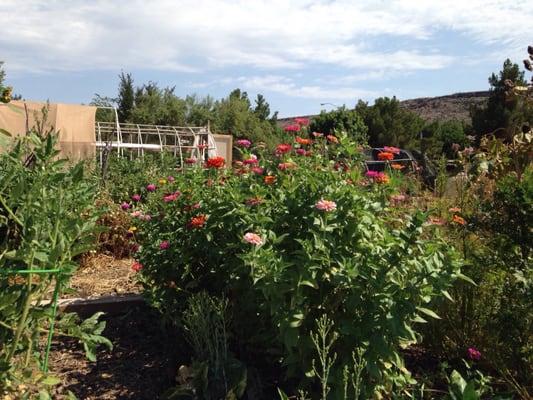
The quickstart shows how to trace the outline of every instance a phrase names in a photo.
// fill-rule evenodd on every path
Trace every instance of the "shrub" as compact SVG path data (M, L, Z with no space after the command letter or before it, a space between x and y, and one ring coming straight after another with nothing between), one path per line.
M233 172L214 169L189 170L170 186L152 193L142 206L142 213L151 215L151 221L139 221L139 236L142 245L136 266L150 301L175 323L191 296L202 291L214 296L227 298L232 315L234 341L232 345L238 358L250 368L283 370L285 383L296 380L312 389L314 348L310 333L316 329L316 320L327 316L338 339L330 350L338 355L330 373L334 398L340 398L344 366L353 364L352 352L364 348L365 392L391 392L411 381L403 363L399 349L418 340L415 323L436 316L428 306L435 297L441 296L460 275L458 265L448 244L425 233L430 227L425 227L426 215L418 212L401 220L389 218L386 198L391 189L385 180L368 180L361 177L356 146L343 137L338 144L320 138L313 148L303 145L313 156L297 156L298 145L279 147L274 157L258 153L258 162L266 175L257 174L245 165ZM343 154L345 168L334 168L338 154Z

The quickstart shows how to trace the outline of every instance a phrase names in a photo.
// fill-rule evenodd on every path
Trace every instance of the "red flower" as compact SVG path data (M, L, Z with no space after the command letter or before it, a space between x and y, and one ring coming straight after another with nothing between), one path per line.
M287 132L299 132L300 130L300 125L296 124L292 124L294 125L288 125L284 127L284 131Z
M191 218L190 222L188 224L188 228L193 229L198 229L202 228L205 224L207 220L207 217L203 214L201 214L197 216Z
M225 161L224 157L218 156L210 158L209 158L206 163L206 166L209 168L219 169L223 167L225 163Z
M327 135L326 137L329 142L334 143L338 143L338 138L333 135Z
M309 125L309 119L307 118L295 118L294 120L296 123L297 124L301 126L305 126Z
M292 147L290 144L279 144L276 148L275 153L277 154L275 155L280 155L285 154L291 151Z
M132 270L136 272L138 272L142 270L143 269L143 265L142 264L138 262L134 262L132 265Z
M264 177L264 181L266 185L274 184L276 180L276 177L271 175L268 175Z

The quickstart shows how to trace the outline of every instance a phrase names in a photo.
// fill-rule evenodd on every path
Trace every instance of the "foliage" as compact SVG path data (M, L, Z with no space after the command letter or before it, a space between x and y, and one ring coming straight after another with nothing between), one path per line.
M313 390L315 349L310 335L316 328L316 320L322 316L328 317L337 338L331 349L338 355L329 371L331 390L330 398L342 398L346 368L353 365L352 352L364 346L364 393L390 393L405 387L411 380L402 360L400 348L418 340L415 323L438 317L429 307L434 298L442 296L456 278L461 277L454 254L446 243L426 232L426 214L419 213L399 219L388 215L387 193L393 190L395 179L369 180L360 178L360 155L354 142L342 137L339 144L319 138L312 148L307 144L278 147L275 157L253 149L266 176L244 166L235 172L212 169L193 168L178 176L175 182L149 194L135 210L140 215L151 215L150 221L139 218L137 237L141 244L137 265L147 298L168 318L175 321L192 295L205 291L211 296L227 298L232 312L233 351L251 369L276 368L285 372L285 381L301 381L304 389ZM312 151L310 156L297 155L300 145ZM334 168L340 154L347 168ZM253 159L246 153L243 160Z
M496 133L503 138L511 138L522 126L526 121L530 126L533 122L533 110L531 106L524 102L518 96L509 96L509 83L520 86L525 85L524 72L520 70L519 66L506 59L501 70L498 75L493 73L489 78L490 89L490 93L487 105L482 107L478 107L472 110L472 126L479 140L482 136L492 133Z
M363 144L367 142L367 132L368 130L358 112L349 109L343 106L329 112L323 111L317 116L312 119L310 127L311 131L319 132L327 134L334 134L337 132L346 132L353 140Z
M362 117L364 122L368 128L368 141L371 147L382 147L386 145L410 149L415 147L419 134L424 126L424 121L415 114L401 107L399 101L395 98L382 97L375 100L374 105L370 106L366 102L359 101L355 109Z
M132 75L128 73L121 72L119 76L119 85L117 103L117 110L118 118L120 122L126 122L131 120L133 108L134 108L135 100L133 81Z
M17 387L17 382L30 382L37 389L42 385L52 385L56 379L35 371L38 366L46 371L47 359L47 349L42 360L43 337L48 337L48 346L53 333L57 297L68 288L69 279L76 267L75 257L91 248L95 232L97 213L94 207L95 187L93 181L86 179L82 164L68 167L65 160L57 159L57 136L52 134L44 137L32 132L27 136L14 141L10 150L0 155L0 384L8 390ZM59 333L79 338L92 352L95 341L108 344L100 335L104 325L97 322L98 314L77 328L78 320L71 315L59 325L67 331Z
M12 87L8 86L4 86L4 82L6 74L4 69L3 66L4 62L0 60L0 102L4 103L8 103L11 101L12 97Z

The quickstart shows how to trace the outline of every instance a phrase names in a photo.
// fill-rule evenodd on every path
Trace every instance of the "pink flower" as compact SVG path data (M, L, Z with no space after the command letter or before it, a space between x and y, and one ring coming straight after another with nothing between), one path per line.
M142 212L138 210L134 211L131 214L132 217L137 218L135 217L140 217L142 214Z
M256 156L252 154L249 158L243 161L243 164L247 165L251 165L259 163L258 162L257 156Z
M463 153L468 156L469 155L473 154L474 152L474 151L473 147L468 147L463 150Z
M239 139L241 140L237 140L236 143L239 147L248 148L251 146L251 141L250 141L246 139Z
M475 348L471 347L472 348L468 348L467 352L468 356L471 360L480 360L481 356L481 352L479 351Z
M303 118L299 117L301 118L296 118L294 119L295 123L301 126L305 126L309 125L309 119L307 118Z
M186 164L194 164L198 161L195 158L191 157L190 158L186 158L185 161Z
M390 152L388 153L398 154L400 153L400 149L395 147L389 146L384 146L383 150L385 151L383 152Z
M298 148L296 151L297 154L301 156L304 156L306 154L306 150L301 148Z
M171 183L175 181L175 178L172 176L168 176L167 179L168 182Z
M333 201L321 199L315 204L315 208L321 211L330 212L336 210L337 204Z
M149 184L146 186L146 190L149 192L153 192L157 189L156 188L155 184Z
M254 167L251 169L255 174L262 175L264 172L264 168L258 167Z
M248 232L243 237L245 241L251 244L258 246L263 244L263 239L258 235L254 233L250 232Z
M296 168L296 164L295 164L291 162L283 162L285 163L280 163L278 164L278 168L283 171L288 169L292 169Z
M139 217L139 218L145 221L150 221L152 217L150 216L152 215L146 214Z
M319 132L312 132L312 135L316 138L325 136L324 135L324 134Z
M132 201L139 202L141 200L141 196L139 194L135 194L131 197Z
M365 173L366 178L367 177L373 179L378 177L379 176L379 172L371 170L370 170Z
M143 265L142 264L138 262L134 262L132 265L132 270L136 272L138 272L142 270L143 269Z
M175 201L181 194L181 192L177 191L171 194L168 194L163 197L163 201L167 203L170 202Z
M241 161L237 161L239 160L233 162L234 166L241 167L243 166L243 162Z
M282 143L284 144L279 144L276 148L275 153L276 155L280 155L285 154L291 151L292 147L290 144L288 144Z
M429 224L434 225L441 226L446 224L446 220L443 219L438 217L430 216L428 219Z
M132 207L131 206L129 203L125 202L124 201L121 205L121 209L123 210L127 210Z
M159 247L161 250L165 250L169 248L170 246L170 242L165 240L160 243Z
M284 131L287 132L299 132L300 130L300 125L296 124L291 124L293 125L288 125L284 127Z

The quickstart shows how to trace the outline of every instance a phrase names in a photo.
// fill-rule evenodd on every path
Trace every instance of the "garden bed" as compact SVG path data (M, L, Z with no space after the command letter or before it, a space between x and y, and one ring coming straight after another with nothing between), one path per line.
M177 338L169 337L161 327L158 315L145 306L132 308L128 313L108 318L104 335L113 342L113 351L103 350L98 354L98 362L92 363L86 359L82 346L75 340L57 338L53 345L50 357L50 370L52 374L59 377L62 383L55 388L57 399L65 398L67 392L71 391L80 399L97 399L101 400L114 399L156 399L166 390L174 385L178 365L177 361L179 353L182 349L177 345Z

